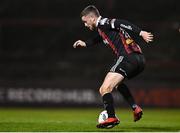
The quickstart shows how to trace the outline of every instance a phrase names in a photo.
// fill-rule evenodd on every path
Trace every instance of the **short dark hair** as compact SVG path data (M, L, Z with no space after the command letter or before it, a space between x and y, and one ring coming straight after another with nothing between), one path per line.
M85 7L82 11L80 15L80 17L88 15L89 13L93 13L95 16L99 17L100 15L100 14L97 8L93 5L88 5L90 6Z

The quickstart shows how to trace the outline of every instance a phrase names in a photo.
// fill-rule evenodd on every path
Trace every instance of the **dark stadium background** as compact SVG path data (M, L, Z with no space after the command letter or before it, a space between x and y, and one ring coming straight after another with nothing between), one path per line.
M0 3L0 106L53 106L57 107L72 106L102 106L100 97L98 93L98 88L101 84L107 71L108 71L113 58L111 50L101 45L87 49L73 49L72 45L76 40L80 39L84 40L89 38L93 33L89 32L83 25L80 19L79 14L84 7L90 4L96 5L100 11L102 16L126 19L144 29L150 31L154 34L154 42L149 45L143 44L141 46L147 59L147 63L145 71L135 79L127 81L138 103L143 106L151 107L180 107L180 42L180 9L178 0L124 0L100 0L96 1L92 0L72 0L68 1L62 0L1 0ZM121 97L119 97L118 93L114 93L117 106L128 106Z

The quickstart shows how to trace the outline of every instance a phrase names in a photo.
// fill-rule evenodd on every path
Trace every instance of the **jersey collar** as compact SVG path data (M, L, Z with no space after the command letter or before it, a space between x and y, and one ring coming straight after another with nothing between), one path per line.
M99 22L102 17L103 16L99 16L96 22L96 27L97 27Z

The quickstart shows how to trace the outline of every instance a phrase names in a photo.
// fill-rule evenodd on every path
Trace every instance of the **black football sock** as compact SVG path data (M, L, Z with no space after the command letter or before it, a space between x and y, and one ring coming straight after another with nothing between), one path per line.
M107 110L108 115L109 119L111 117L115 117L115 112L113 102L113 98L111 93L107 93L102 96L102 97L104 105L105 110Z
M133 97L128 87L124 84L120 84L117 88L117 90L121 93L125 100L126 100L133 110L135 110L136 106L137 106Z

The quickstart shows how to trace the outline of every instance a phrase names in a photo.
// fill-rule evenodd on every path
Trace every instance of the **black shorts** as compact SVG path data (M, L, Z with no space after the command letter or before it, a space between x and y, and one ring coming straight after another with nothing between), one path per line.
M124 76L124 77L129 79L134 77L143 71L145 66L145 59L143 54L136 53L132 53L126 56L119 56L113 65L110 70L110 72L116 72Z

